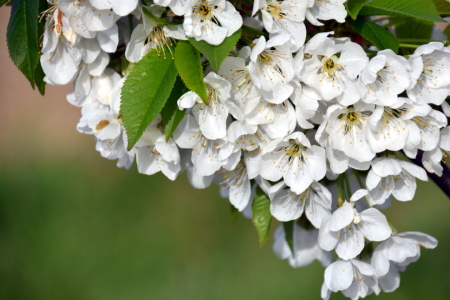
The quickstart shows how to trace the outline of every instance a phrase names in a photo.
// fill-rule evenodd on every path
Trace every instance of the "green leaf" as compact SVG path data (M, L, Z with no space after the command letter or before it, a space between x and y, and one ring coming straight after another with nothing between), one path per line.
M252 205L253 217L253 223L257 231L260 244L261 248L269 238L269 233L272 216L270 210L270 200L259 186L256 190L254 201Z
M449 40L450 38L450 25L448 25L443 32L447 37Z
M7 33L7 43L10 56L14 63L30 82L34 90L35 82L35 71L39 61L38 25L38 13L39 1L33 0L13 0L12 3L11 16L8 24Z
M406 16L437 22L445 22L439 15L436 9L432 0L373 0L365 5L360 11L358 15L393 15Z
M450 15L450 1L446 0L433 0L434 3L437 11L438 11L439 14Z
M161 115L165 130L166 140L169 140L184 117L185 115L185 110L180 110L177 103L178 99L186 92L188 91L184 84L179 76L177 76L174 86L170 95L164 107L161 111Z
M208 105L208 99L206 87L204 80L202 65L200 54L189 42L185 41L179 41L176 48L175 53L175 64L177 68L178 72L186 86L191 90L195 92L201 98L204 103Z
M40 63L38 63L35 70L34 75L35 79L35 83L41 95L45 95L45 89L46 83L44 80L45 74ZM43 36L45 28L45 20L43 20L39 19L38 24L38 37L39 37ZM48 9L48 4L47 0L39 0L39 11L42 12Z
M386 29L364 18L359 17L356 21L350 20L349 21L350 24L354 29L357 32L366 39L372 43L380 50L388 49L392 49L394 52L398 52L399 45L396 37Z
M419 20L412 18L403 18L397 22L395 27L396 35L398 39L430 39L431 37L434 25L434 22L428 21Z
M241 30L238 30L233 34L225 39L220 45L215 46L211 45L204 41L198 41L193 38L188 38L189 42L206 57L211 64L214 71L218 71L223 60L227 57L230 52L236 45L241 35Z
M434 22L415 19L413 18L408 18L400 18L394 22L396 22L395 31L396 31L396 35L400 43L405 43L420 44L429 42L431 37L434 25ZM415 49L410 47L402 47L402 53L405 54L414 52Z
M45 74L40 64L38 64L35 70L34 76L35 78L35 83L41 95L44 95L45 93L46 82L44 80Z
M167 58L160 56L154 48L145 56L141 60L136 67L127 78L122 89L122 101L121 108L122 118L128 137L128 149L130 150L139 139L147 127L155 118L160 112L164 106L170 94L177 76L177 72L173 59Z
M181 20L170 20L158 17L154 15L151 11L151 10L144 6L143 5L142 9L144 13L149 19L158 24L165 25L176 25L181 24L184 22Z
M361 9L368 1L369 0L348 0L346 4L347 6L347 10L349 14L354 20L357 18L358 14Z
M11 5L11 1L9 0L0 0L0 7L6 4L7 5Z
M283 225L285 233L285 239L293 255L294 253L293 240L294 222L295 221L290 221L288 222L284 222Z

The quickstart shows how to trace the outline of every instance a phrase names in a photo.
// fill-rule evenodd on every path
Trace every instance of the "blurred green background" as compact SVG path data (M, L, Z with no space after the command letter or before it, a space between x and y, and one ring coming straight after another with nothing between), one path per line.
M45 97L38 96L10 62L6 51L5 32L10 8L1 8L0 13L0 294L0 299L109 299L319 299L324 269L317 262L303 269L292 269L286 261L279 260L271 250L272 239L263 249L259 249L257 238L251 222L240 216L235 226L231 226L229 203L218 196L218 188L214 186L206 190L193 190L184 175L174 183L160 175L150 176L139 175L135 169L130 170L118 169L114 162L105 160L95 151L93 137L78 134L75 128L80 109L71 107L63 96L70 92L71 87L49 87ZM422 250L422 257L402 274L400 288L394 293L367 297L371 299L450 299L450 201L431 183L421 184L415 200L405 203L396 202L386 213L400 231L422 231L439 239L439 246L434 250ZM336 293L331 299L343 299L342 295Z

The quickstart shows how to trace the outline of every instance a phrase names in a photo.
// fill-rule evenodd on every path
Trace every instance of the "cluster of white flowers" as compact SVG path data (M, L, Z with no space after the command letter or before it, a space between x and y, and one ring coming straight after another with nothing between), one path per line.
M335 20L342 23L346 19L345 0L255 0L251 17L243 17L228 0L156 0L147 7L156 17L184 17L180 25L161 25L144 15L140 0L47 0L50 4L42 50L41 63L48 83L60 85L75 81L74 92L66 97L70 103L81 108L82 116L76 128L81 132L95 135L97 150L107 159L118 159L118 167L130 168L135 157L139 173L150 175L160 171L172 181L186 169L190 183L196 188L206 188L213 182L220 184L222 195L249 218L256 187L260 187L270 198L272 216L282 222L294 221L290 247L283 225L275 232L274 252L295 267L306 266L316 259L326 267L321 297L328 299L331 292L341 291L354 300L373 293L394 291L399 285L399 272L420 256L420 246L433 249L438 243L433 237L418 232L397 233L380 210L389 207L391 196L400 201L413 200L417 179L428 180L425 170L415 164L398 159L394 152L401 151L408 157L415 158L419 150L423 151L423 164L428 172L442 175L441 161L450 152L450 107L446 100L450 91L450 48L436 41L419 47L408 57L399 56L390 50L380 51L370 59L363 48L348 38L333 38L333 32L318 33L306 42L305 19L315 26L323 25L320 20ZM251 24L270 33L270 39L263 36L229 54L216 74L207 66L204 77L209 103L205 104L196 93L189 91L178 100L179 109L186 109L186 114L172 137L166 140L160 116L152 122L131 151L127 151L127 137L121 118L121 90L126 78L108 66L113 55L124 55L129 62L136 63L150 50L165 51L166 46L191 37L217 46L244 24ZM361 182L360 188L352 193L349 179ZM335 188L324 182L337 182L339 194L334 193ZM381 242L373 251L369 249L373 242ZM339 258L333 263L332 250ZM130 14L135 18L121 18ZM366 175L365 186L361 179Z

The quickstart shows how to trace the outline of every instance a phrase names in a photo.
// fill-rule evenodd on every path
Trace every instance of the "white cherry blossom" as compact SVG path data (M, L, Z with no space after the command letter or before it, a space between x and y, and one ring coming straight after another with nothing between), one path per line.
M371 148L369 144L367 131L369 130L368 122L371 111L371 107L359 106L361 105L350 107L343 107L339 105L334 105L329 108L327 112L327 123L323 123L329 137L330 146L334 149L343 152L349 157L361 162L366 162L371 160L375 156L375 152Z
M425 45L419 46L409 60L410 60L412 68L411 77L411 84L409 89L407 89L408 96L414 101L434 104L439 106L444 101L448 94L448 85L450 85L450 53L446 51L443 51L443 44L439 42L432 42Z
M226 123L229 112L237 116L242 113L239 109L230 99L231 84L220 76L213 72L210 72L204 79L206 85L208 97L208 105L204 104L203 102L197 94L191 91L183 95L178 101L178 105L180 109L189 108L193 107L193 113L198 115L200 129L205 137L209 139L222 139L226 137Z
M339 257L343 259L351 259L359 255L364 247L364 240L365 238L371 241L382 241L386 239L390 236L392 231L384 215L378 210L374 208L369 208L359 213L349 202L344 201L343 205L335 211L332 215L324 217L319 232L319 244L321 248L327 251L335 250Z
M240 28L243 22L242 18L231 3L225 0L191 0L190 4L192 8L187 10L187 11L184 15L184 21L183 25L186 36L195 38L197 40L203 40L212 45L218 45L222 43L225 38L230 36Z
M345 17L347 16L347 12L344 3L348 0L309 0L310 5L308 6L311 8L306 11L306 18L313 24L318 26L323 25L318 19L323 20L331 20L333 19L341 23L345 22ZM310 4L314 3L314 5Z
M310 264L317 259L325 267L331 264L332 260L331 253L323 250L319 247L317 242L318 230L313 228L311 229L306 229L296 222L292 223L293 229L292 234L293 254L286 240L286 234L283 226L278 227L275 233L274 239L273 250L280 259L288 259L290 265L294 268L298 268L306 266Z
M256 0L253 9L253 16L259 8L262 14L263 23L266 30L274 36L278 34L288 34L291 38L289 43L293 46L292 50L296 51L304 44L306 36L306 28L303 22L305 18L306 9L310 6L311 1L280 0Z
M142 136L135 145L136 159L138 170L141 174L151 175L161 171L165 176L171 180L175 180L181 169L180 162L180 156L178 148L171 137L167 142L165 134L156 126L151 124L144 132ZM156 123L161 122L158 119Z
M248 67L250 75L253 81L254 85L258 88L264 99L272 103L277 104L281 103L287 99L292 93L294 88L290 82L294 77L293 59L289 48L285 43L290 39L290 35L282 34L271 38L267 42L263 35L257 40L254 41L255 45L252 50L250 57L250 62Z
M128 61L133 62L138 62L145 54L155 48L158 53L162 53L166 57L166 48L170 52L170 47L175 45L176 40L186 40L186 37L183 31L182 25L162 25L156 23L143 14L143 23L136 26L132 33L131 39L127 46L125 54ZM153 5L153 6L145 7L150 10L154 15L160 17L164 10L162 7Z
M405 89L409 87L410 83L408 69L410 68L409 63L405 58L397 55L391 50L387 49L388 50L379 51L375 57L371 59L367 66L363 69L359 78L361 85L362 101L369 103L373 103L386 106L390 106L396 103L398 95L405 91Z
M231 204L237 209L242 212L248 205L248 204L251 199L252 192L249 178L248 177L246 165L241 160L233 170L229 171L225 170L219 171L216 176L223 193L224 191Z
M277 192L272 194L270 198L271 200L271 204L270 209L273 216L280 221L284 222L298 219L304 214L309 221L317 228L320 228L323 218L331 214L331 194L325 186L317 182L313 182L305 191L300 194L296 194L287 187L283 187Z
M395 158L381 157L372 161L372 167L368 174L366 181L366 186L369 191L370 198L373 204L383 204L386 199L392 194L397 200L404 201L412 200L414 196L416 188L416 177L424 181L428 180L424 169L411 163L399 160Z
M357 76L364 68L368 62L368 58L363 49L360 45L349 41L342 43L331 38L321 35L317 35L305 45L304 53L309 57L304 61L300 76L303 82L317 90L324 100L330 100L336 97L341 105L350 105L356 103L360 98L359 91L355 81Z
M329 299L331 292L336 292L341 291L346 296L352 299L356 299L363 298L372 293L379 294L380 290L377 277L374 268L368 263L358 260L351 259L353 260L339 260L328 266L325 271L324 280L322 287L321 295L323 299Z
M283 139L275 140L265 147L264 153L261 158L260 173L262 178L273 181L277 181L283 178L286 183L294 193L300 194L306 190L312 182L321 180L326 175L326 167L325 150L321 147L315 145L311 145L307 137L302 132L295 132Z

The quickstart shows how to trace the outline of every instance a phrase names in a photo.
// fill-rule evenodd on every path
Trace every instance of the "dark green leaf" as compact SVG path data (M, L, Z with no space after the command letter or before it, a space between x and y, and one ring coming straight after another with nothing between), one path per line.
M204 41L198 41L193 38L188 38L189 42L196 48L206 57L213 67L214 71L218 71L223 60L227 57L230 52L236 45L241 35L241 30L238 30L233 34L225 39L220 45L215 46L211 45Z
M256 190L254 201L252 205L253 217L253 223L257 231L260 244L261 248L269 238L269 233L272 216L270 210L270 200L259 186Z
M433 0L434 3L439 14L450 15L450 2L446 0Z
M12 3L11 15L7 30L7 43L10 56L14 63L30 82L34 89L35 84L35 71L39 61L38 23L38 15L39 1L33 0L14 0Z
M294 254L293 239L294 225L294 221L290 221L288 222L284 222L283 225L285 233L285 238L288 245L290 249L292 254Z
M127 78L122 89L122 101L121 108L122 118L128 137L128 149L131 149L141 136L147 127L161 111L165 104L170 94L177 76L177 71L173 59L160 56L154 48L145 56L141 60L136 67Z
M349 20L349 22L356 32L372 43L380 50L391 49L395 52L399 51L398 50L398 42L396 37L386 29L378 25L373 22L361 17L356 20Z
M449 40L450 38L450 25L448 25L443 32L447 37Z
M195 92L201 98L204 103L208 105L208 98L205 83L203 79L204 78L201 59L200 54L196 49L196 48L186 41L179 41L176 48L175 55L175 64L177 68L178 72L186 86L191 90Z
M45 74L40 63L38 63L36 67L34 75L35 79L35 83L41 95L45 95L45 89L46 83L44 80ZM38 37L39 37L43 36L45 28L45 20L39 20L38 23ZM42 12L48 9L48 4L47 0L39 0L39 12Z
M181 20L170 20L158 17L154 15L151 11L151 10L144 6L143 5L142 9L144 13L149 19L158 24L165 25L174 25L181 24L184 22Z
M415 19L413 18L408 18L400 18L396 20L396 24L395 29L397 38L399 39L400 43L407 43L418 44L427 43L424 41L429 41L431 37L434 25L434 22ZM412 53L416 49L412 48L402 47L402 53Z
M406 16L437 22L445 22L439 15L436 9L432 0L373 0L365 5L360 11L358 15L391 15Z
M356 19L359 12L364 5L364 4L368 2L368 0L348 0L346 4L349 15L355 20Z
M35 70L35 75L34 73L36 87L37 87L41 95L44 95L45 93L46 82L44 80L45 75L42 68L40 64L38 64Z
M161 115L165 130L166 140L169 140L184 117L185 115L185 110L179 110L177 102L180 97L186 92L188 91L184 84L179 76L177 76L174 86L170 95L164 107L161 111Z
M0 7L6 4L7 5L11 5L11 1L9 0L0 0Z
M412 18L403 18L397 22L395 27L396 35L398 39L430 39L434 26L434 22L428 21L419 20Z

